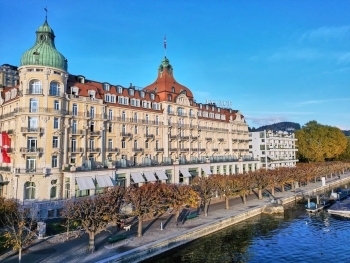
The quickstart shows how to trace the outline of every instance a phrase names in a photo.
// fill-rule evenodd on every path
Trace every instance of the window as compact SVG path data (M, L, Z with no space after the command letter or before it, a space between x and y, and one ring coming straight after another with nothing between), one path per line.
M138 126L135 125L134 128L134 134L137 134L138 132Z
M28 128L31 129L37 129L38 127L38 117L28 117Z
M50 198L52 199L57 197L57 180L51 180L51 185L50 194Z
M60 87L58 83L56 82L51 82L50 85L49 95L54 96L59 96L60 92Z
M145 97L145 92L143 91L140 92L140 97L143 98Z
M149 133L149 127L146 127L146 135L150 134Z
M129 89L129 94L130 96L134 96L134 89Z
M150 95L150 99L153 100L155 99L155 96L152 92Z
M109 120L113 120L113 110L110 109L108 115Z
M199 105L200 109L202 109L202 104Z
M122 125L122 134L126 134L126 125Z
M90 107L90 116L91 118L95 118L95 108L94 107Z
M29 94L42 94L42 89L41 82L38 80L32 80L31 82L30 80L29 89Z
M70 163L73 164L77 163L76 162L76 156L74 156L72 155L70 159Z
M54 148L58 148L58 137L57 136L53 136L52 147Z
M90 149L94 149L94 140L92 137L89 142Z
M54 168L58 167L58 157L56 156L52 156L52 159L51 164L52 168Z
M134 140L134 148L137 149L138 147L137 148L138 144L137 140Z
M88 90L88 92L90 100L94 100L95 99L95 95L96 91L94 90Z
M159 141L157 139L156 144L156 149L159 149Z
M109 91L110 89L110 85L106 83L104 83L103 86L103 88L105 91Z
M70 198L70 178L65 178L64 186L65 190L65 198Z
M136 113L134 113L134 122L137 122L138 118L138 114Z
M25 191L24 195L24 199L35 199L35 194L36 186L34 182L26 182L24 186L24 191Z
M155 123L157 125L159 125L159 116L156 116Z
M108 139L108 149L112 149L113 147L113 140L112 139Z
M77 122L78 121L74 120L72 122L72 133L75 134L77 133Z
M53 123L53 127L54 129L58 129L59 127L59 118L56 118L55 116Z
M58 100L54 100L54 110L57 110L58 111L60 107L59 106L59 101Z
M184 113L184 108L180 107L178 107L177 110L178 115L180 116L184 116L185 112Z
M122 149L125 149L126 147L126 143L125 139L122 139L121 144L122 142Z
M35 151L36 151L37 145L37 138L35 137L28 137L27 142L27 148L30 152Z
M77 111L78 113L78 105L77 104L73 104L72 109L72 114L73 116L77 116L78 115Z
M118 86L117 88L117 92L120 93L122 93L122 87Z
M159 135L159 128L157 126L156 131L156 135Z
M148 149L149 147L149 141L147 139L145 142L145 148Z
M149 115L147 113L145 116L146 119L145 120L147 125L149 122Z
M30 112L39 112L39 103L37 99L30 99Z
M172 94L173 93L175 93L175 88L173 86L171 89Z
M71 143L71 147L72 149L71 150L72 152L76 152L77 148L77 143L75 138L72 138Z
M168 101L172 101L172 97L169 93L168 96Z
M113 128L112 124L109 124L108 127L108 132L111 133L112 133L113 129Z
M94 132L95 128L94 130L95 123L93 122L91 122L90 125L90 131L93 132Z
M110 97L112 97L108 94L105 94L105 100L106 102L110 102L111 101Z
M122 121L124 121L125 123L126 119L126 114L124 110L122 113Z

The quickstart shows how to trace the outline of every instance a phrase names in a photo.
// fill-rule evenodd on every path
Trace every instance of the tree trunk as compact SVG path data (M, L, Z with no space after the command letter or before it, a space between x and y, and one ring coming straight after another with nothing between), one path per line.
M95 233L93 232L89 232L89 242L88 251L89 251L93 253L95 249Z
M283 182L281 185L281 192L284 192L285 191Z
M138 216L138 224L137 237L142 237L142 225L143 227L142 222L142 217L140 216Z
M273 185L271 189L271 194L274 195L275 195L275 185Z
M314 182L315 184L317 181L317 177L315 175Z
M258 191L258 199L261 200L262 198L262 190L259 186Z
M208 215L208 209L209 203L208 202L204 202L204 214L206 218Z
M175 218L176 226L178 224L178 220L180 212L178 207L175 212Z
M295 190L295 182L293 180L291 183L291 189L294 190Z
M18 261L20 263L21 262L22 252L22 248L19 248L19 252Z
M243 204L246 204L247 200L246 199L246 194L244 194L242 195L243 199Z
M225 195L225 209L228 210L229 210L229 196Z

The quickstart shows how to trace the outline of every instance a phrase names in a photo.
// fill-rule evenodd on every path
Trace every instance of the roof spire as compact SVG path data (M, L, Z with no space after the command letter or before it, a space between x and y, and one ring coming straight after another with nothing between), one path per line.
M47 6L43 9L46 11L45 22L47 22L47 12L48 14Z

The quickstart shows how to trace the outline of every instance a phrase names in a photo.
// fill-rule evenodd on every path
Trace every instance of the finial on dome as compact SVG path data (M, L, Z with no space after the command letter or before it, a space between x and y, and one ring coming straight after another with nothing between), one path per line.
M45 22L47 22L47 12L48 14L47 6L43 9L46 11Z

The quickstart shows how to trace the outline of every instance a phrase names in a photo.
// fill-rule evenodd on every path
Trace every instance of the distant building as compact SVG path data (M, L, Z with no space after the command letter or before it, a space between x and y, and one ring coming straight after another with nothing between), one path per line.
M256 132L249 132L249 151L253 158L256 158L260 160L263 168L264 167L267 169L273 169L279 167L291 167L296 166L296 162L299 162L296 158L296 154L297 150L295 143L297 140L294 135L294 133L291 133L279 131L279 132L268 131L264 131Z
M18 67L7 64L4 64L0 66L0 87L13 87L17 85L18 83L19 77L17 68Z

